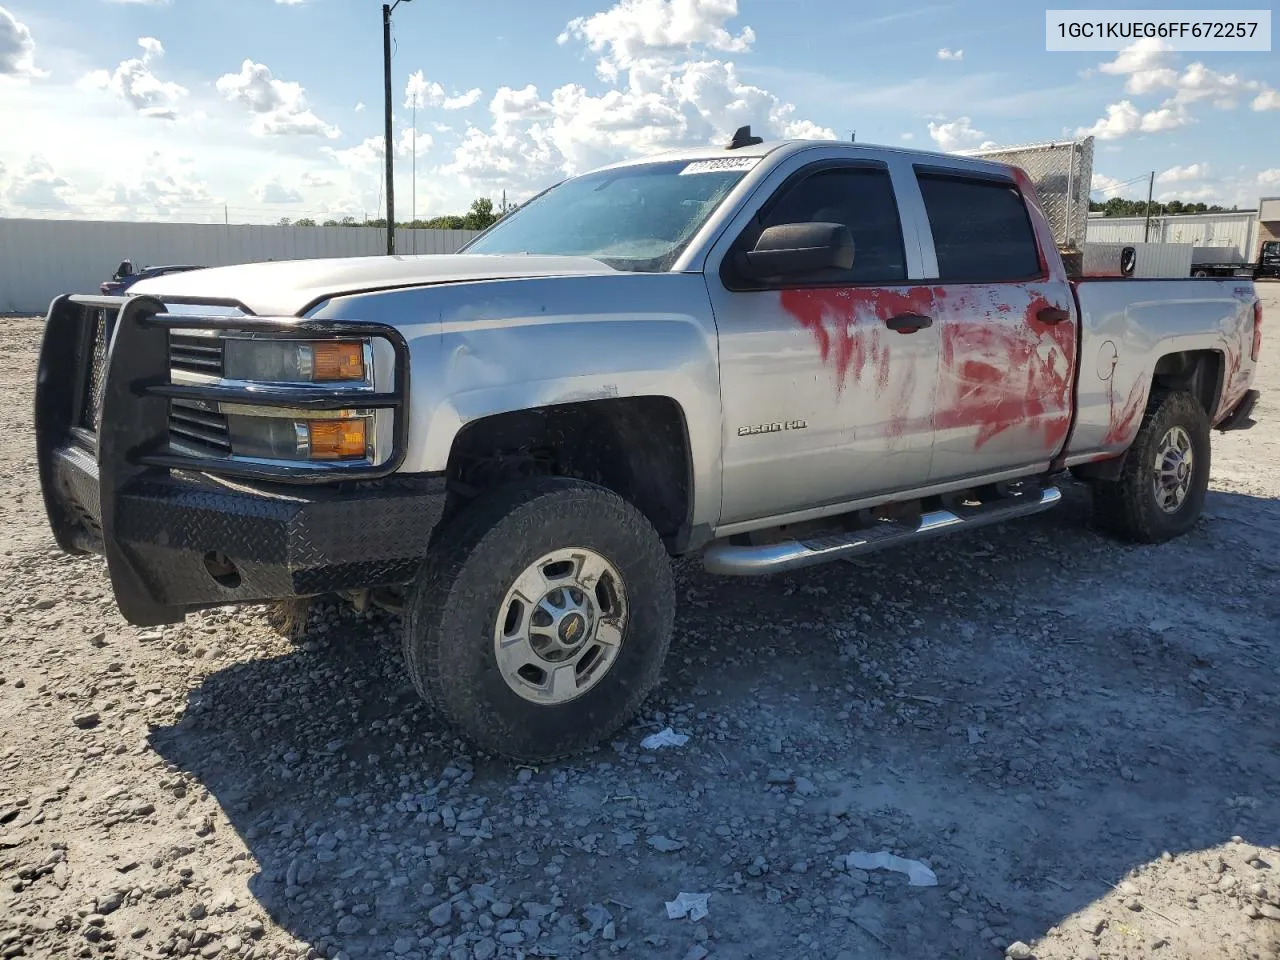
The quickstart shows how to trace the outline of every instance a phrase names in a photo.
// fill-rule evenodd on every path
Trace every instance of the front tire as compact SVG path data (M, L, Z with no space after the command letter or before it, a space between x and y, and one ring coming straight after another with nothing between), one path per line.
M1118 481L1093 483L1093 500L1096 519L1104 530L1123 539L1144 543L1161 543L1182 535L1193 528L1202 513L1210 472L1211 447L1209 418L1197 399L1189 393L1153 390L1141 426L1127 454L1124 468Z
M524 761L543 761L575 753L610 736L632 717L656 683L669 645L675 604L671 565L656 531L640 512L607 489L575 480L546 478L500 488L483 495L452 519L433 545L406 600L403 644L409 672L417 690L450 724L483 749Z

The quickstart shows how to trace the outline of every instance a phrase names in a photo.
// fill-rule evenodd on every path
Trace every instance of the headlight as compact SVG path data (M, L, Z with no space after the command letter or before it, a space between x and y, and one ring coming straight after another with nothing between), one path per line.
M227 416L229 439L233 455L239 457L301 461L326 461L372 459L373 417L346 411L334 411L315 419L234 415Z
M366 360L367 340L336 340L314 341L230 338L224 341L223 374L226 379L270 383L311 383L366 382L369 374Z

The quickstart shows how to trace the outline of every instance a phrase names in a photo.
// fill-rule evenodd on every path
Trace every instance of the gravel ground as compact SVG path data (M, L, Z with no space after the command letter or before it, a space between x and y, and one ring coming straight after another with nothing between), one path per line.
M1280 594L1280 349L1266 351L1255 430L1215 438L1214 477L1203 523L1189 536L1159 548L1119 546L1090 530L1087 491L1072 486L1058 511L961 538L760 582L715 581L690 561L679 564L680 618L663 686L638 721L613 742L576 760L533 770L477 756L442 730L409 687L391 615L326 608L297 646L273 634L261 609L207 611L169 629L132 629L116 615L101 560L59 555L46 529L33 464L30 405L39 322L4 320L0 421L4 579L0 671L0 957L611 957L1083 957L1280 958L1280 740L1276 728ZM887 851L931 866L937 886L911 886L902 874L850 867L851 851ZM669 919L664 905L680 893L709 894L705 919ZM690 739L682 746L645 751L640 739L669 726ZM1270 316L1280 318L1280 286L1267 286Z

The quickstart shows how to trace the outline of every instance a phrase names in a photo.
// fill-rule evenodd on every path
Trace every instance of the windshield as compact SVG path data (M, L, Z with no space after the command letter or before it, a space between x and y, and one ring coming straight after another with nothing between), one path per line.
M465 253L563 255L594 257L618 269L649 272L668 270L690 240L758 158L736 157L711 160L671 161L618 168L570 179L539 195L464 248Z

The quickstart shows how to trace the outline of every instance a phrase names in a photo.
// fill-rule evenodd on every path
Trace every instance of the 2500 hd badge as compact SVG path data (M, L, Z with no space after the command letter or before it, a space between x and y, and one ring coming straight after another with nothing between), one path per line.
M738 427L737 436L745 436L774 433L807 428L807 422L802 419L781 422L776 422Z

